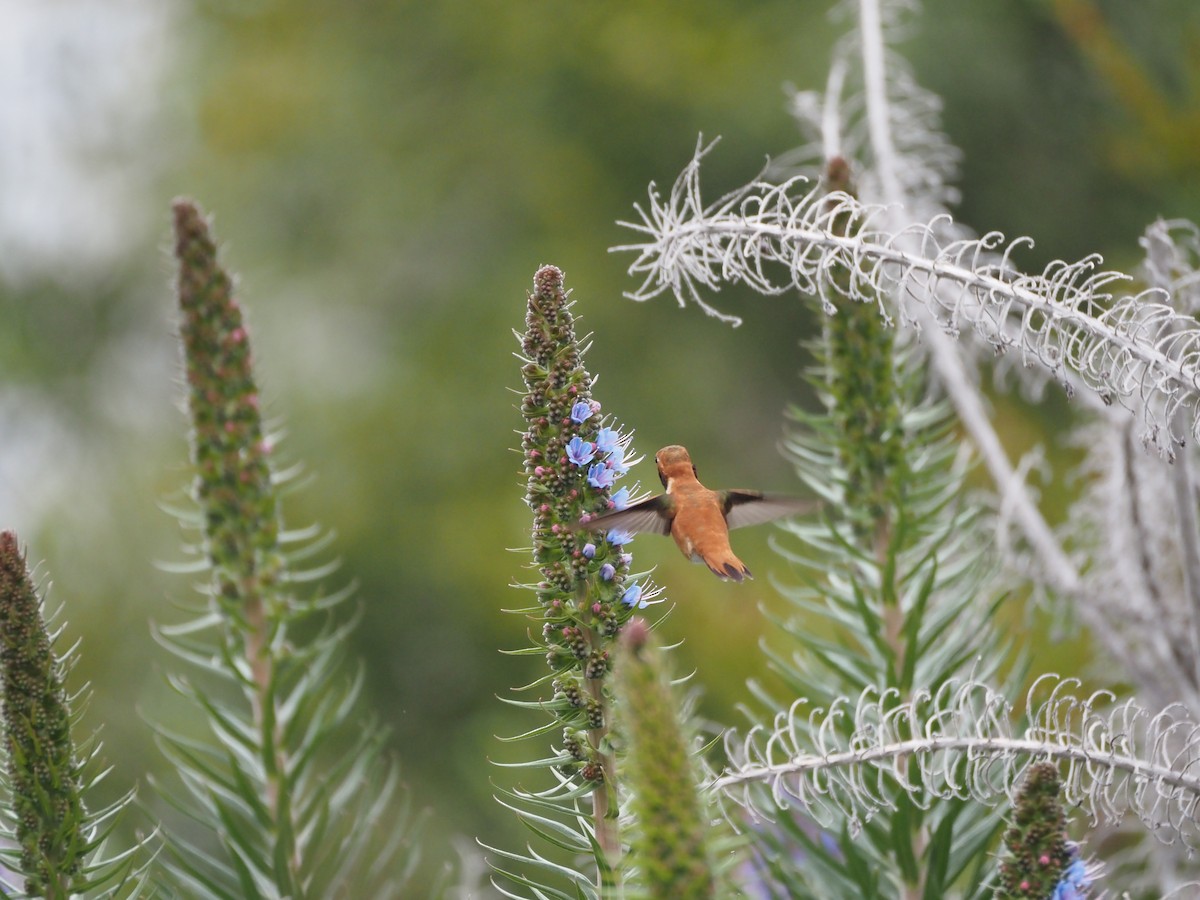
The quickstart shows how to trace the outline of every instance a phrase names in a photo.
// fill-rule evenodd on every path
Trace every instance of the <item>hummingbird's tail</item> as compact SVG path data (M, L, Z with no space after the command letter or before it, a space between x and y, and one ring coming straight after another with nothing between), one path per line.
M752 574L746 565L729 550L721 554L713 554L703 557L703 561L713 573L724 580L730 580L740 582L747 578L753 579Z

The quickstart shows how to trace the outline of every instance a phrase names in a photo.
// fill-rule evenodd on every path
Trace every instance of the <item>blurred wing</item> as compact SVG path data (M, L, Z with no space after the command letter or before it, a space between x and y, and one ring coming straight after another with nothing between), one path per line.
M663 494L633 505L623 510L603 514L575 527L591 531L617 529L631 533L642 532L669 535L671 526L670 507Z
M816 501L786 496L764 494L760 492L744 490L730 490L723 493L723 510L730 529L765 523L785 516L811 513L820 507L820 503Z

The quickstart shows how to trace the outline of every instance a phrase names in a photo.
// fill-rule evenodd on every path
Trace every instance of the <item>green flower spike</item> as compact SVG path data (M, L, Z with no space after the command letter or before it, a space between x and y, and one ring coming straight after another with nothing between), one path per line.
M1059 798L1061 788L1057 767L1048 761L1031 765L1014 802L1013 821L1003 837L1007 853L1000 866L1000 885L995 894L997 900L1041 900L1052 897L1056 900L1083 900L1090 880L1077 846L1066 839L1065 818Z
M80 793L81 769L70 734L71 718L63 685L63 666L51 650L52 641L42 617L42 605L31 582L15 534L7 531L0 533L0 671L2 675L4 738L7 772L17 836L21 848L20 869L26 878L25 891L31 896L66 897L83 890L86 882L81 875L85 853L91 849L85 830L85 813Z
M624 629L616 673L616 685L624 737L628 745L623 771L631 794L637 834L631 854L634 865L640 867L640 879L650 897L675 900L715 897L716 883L705 843L711 828L703 813L687 743L676 715L679 707L663 664L663 656L644 619L636 618Z
M525 334L519 334L525 392L521 409L527 423L522 442L527 502L533 512L533 559L541 579L528 587L536 592L537 606L521 611L539 623L539 645L553 674L553 700L524 704L534 709L551 711L563 731L563 747L553 761L561 776L580 789L591 787L592 817L601 882L615 875L621 850L617 819L615 763L609 740L609 700L605 688L617 634L636 608L654 602L655 590L632 584L629 575L630 556L623 550L630 537L614 530L602 535L578 529L580 520L628 503L628 489L612 489L631 464L628 436L601 415L601 406L591 395L592 378L584 368L561 270L545 265L535 273L533 292L528 297Z
M903 432L895 366L895 331L873 303L855 302L851 270L841 266L832 272L836 290L842 295L825 320L830 376L827 386L833 396L831 413L839 438L839 460L847 472L844 508L855 521L858 529L884 529L897 500L892 493L904 470ZM828 190L853 194L850 168L839 156L828 163L824 183ZM833 228L843 235L849 223L835 220Z
M269 448L262 431L259 395L254 379L248 336L230 278L217 262L217 253L206 223L197 208L187 200L174 203L179 300L183 316L181 335L184 345L194 461L197 470L196 497L204 511L209 554L218 581L218 595L231 614L254 621L262 618L262 606L284 567L278 548L279 521L268 461ZM260 654L250 651L252 661Z
M200 514L180 513L183 523L201 529L199 569L208 573L204 605L189 623L158 629L164 645L198 671L198 681L172 674L171 685L204 712L210 734L202 741L160 730L160 745L181 771L185 795L170 799L207 830L205 837L225 854L175 835L169 872L186 891L231 898L359 896L397 896L404 878L409 822L394 766L382 754L383 735L378 726L358 720L356 700L363 678L344 673L344 646L355 621L336 620L332 611L350 594L299 596L296 585L324 578L334 567L295 568L322 543L312 530L283 530L269 438L265 437L248 336L241 311L204 217L192 202L180 199L173 206L179 276L178 286L195 477L191 493Z

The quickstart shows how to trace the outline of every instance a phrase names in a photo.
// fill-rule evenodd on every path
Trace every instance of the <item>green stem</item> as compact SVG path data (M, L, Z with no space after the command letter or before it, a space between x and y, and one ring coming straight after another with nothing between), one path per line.
M599 870L598 887L619 887L621 882L620 863L622 855L615 788L616 782L616 758L607 746L606 739L610 730L607 724L610 713L600 680L588 679L587 684L588 694L603 712L605 724L598 728L588 730L589 742L602 766L603 778L595 786L592 792L593 823L597 841L604 855L608 871Z

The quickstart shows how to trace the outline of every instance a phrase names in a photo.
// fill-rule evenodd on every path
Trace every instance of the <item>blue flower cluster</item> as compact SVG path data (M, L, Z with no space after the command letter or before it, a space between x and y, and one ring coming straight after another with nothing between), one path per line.
M627 473L631 463L626 460L630 436L622 436L618 429L604 425L598 431L593 442L576 435L565 445L567 460L577 468L587 467L587 483L596 490L603 491L611 489L619 478ZM578 401L572 406L570 420L580 425L601 409L597 401ZM628 502L629 493L627 488L623 488L610 499L610 508L623 509ZM610 543L618 544L629 542L614 540L610 539Z
M622 435L619 429L605 424L598 429L593 442L576 435L566 445L566 458L574 467L587 469L586 482L597 491L607 491L613 488L616 481L627 473L634 460L626 460L629 451L630 435ZM619 601L628 608L643 609L652 604L662 602L656 598L661 592L660 588L645 589L636 582L625 589ZM600 411L600 403L593 401L576 401L571 410L570 419L577 424L582 424ZM618 511L627 508L631 501L630 488L624 486L611 493L607 502L609 509ZM618 551L633 540L633 534L620 529L610 529L604 533L604 540ZM611 581L615 574L615 567L606 561L599 570L602 581ZM595 559L598 547L590 541L581 548L582 555L588 559ZM632 558L622 551L620 561L628 566Z
M628 472L629 466L625 458L629 438L623 438L617 429L606 426L599 429L595 442L588 441L577 435L566 446L567 460L576 467L588 466L587 483L597 490L607 490L613 487L617 479ZM572 421L581 424L599 410L600 404L594 401L588 402L580 401L573 405L570 417Z

